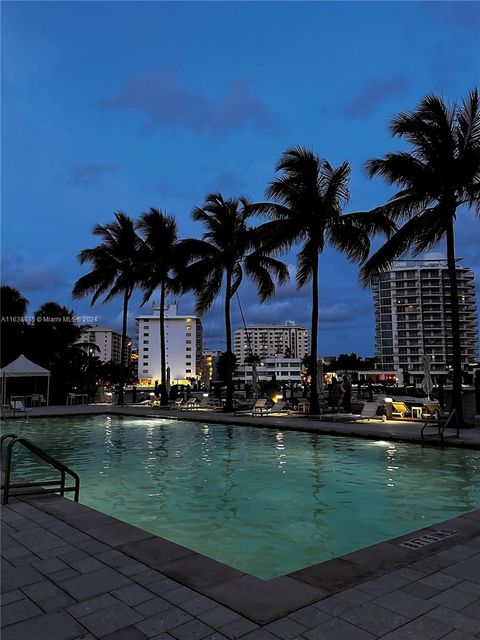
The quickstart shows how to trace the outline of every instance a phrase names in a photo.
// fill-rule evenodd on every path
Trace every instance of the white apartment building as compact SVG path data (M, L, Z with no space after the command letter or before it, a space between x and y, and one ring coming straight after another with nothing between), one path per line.
M275 377L276 381L280 383L285 382L302 382L302 366L300 358L287 358L281 355L278 355L273 357L265 358L261 363L256 365L257 378L258 382L268 381ZM252 383L253 364L244 364L237 367L234 376L234 380L240 380L246 383Z
M376 354L379 359L379 370L398 370L407 371L413 375L423 375L422 354L431 355L433 375L447 375L452 361L452 350L450 288L446 259L398 260L389 272L381 274L374 286L374 302L376 322ZM470 268L457 266L458 292L459 299L462 360L465 367L477 361L478 349L478 322L476 306L474 275Z
M112 361L119 365L121 361L121 334L110 328L104 327L89 327L82 331L79 343L92 343L96 344L99 350L96 350L91 354L97 357L103 362L108 362ZM131 352L131 340L127 335L125 347L125 363L129 363Z
M200 319L192 315L179 315L177 302L166 306L165 315L166 364L170 369L170 379L172 383L184 383L193 378L199 379L201 374L202 338L202 325ZM161 383L160 364L160 323L159 306L153 304L153 315L141 315L136 318L138 345L138 376L140 385L153 385L157 379Z
M310 345L310 331L306 328L297 326L294 321L288 321L283 325L259 324L237 329L234 335L234 352L237 359L237 364L244 364L246 357L252 353L263 359L273 357L278 354L302 360L309 353Z

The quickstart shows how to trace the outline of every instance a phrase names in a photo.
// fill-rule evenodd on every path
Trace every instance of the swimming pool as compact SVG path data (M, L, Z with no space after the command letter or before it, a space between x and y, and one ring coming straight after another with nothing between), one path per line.
M260 578L269 579L395 537L478 508L480 501L480 450L422 448L416 445L320 435L295 431L202 424L185 421L108 416L37 419L15 423L16 432L28 438L74 469L81 477L80 502ZM16 456L15 473L37 479L47 478L44 464L22 454Z

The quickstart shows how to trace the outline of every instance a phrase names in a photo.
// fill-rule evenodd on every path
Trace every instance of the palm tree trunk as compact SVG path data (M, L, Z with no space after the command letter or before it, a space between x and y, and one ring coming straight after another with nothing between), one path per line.
M462 370L461 347L460 327L457 278L455 258L454 229L454 219L453 216L447 230L447 258L448 272L450 284L450 300L451 312L452 334L453 375L452 394L451 409L456 409L459 425L461 428L464 423L463 414L462 391Z
M160 397L160 403L162 407L168 405L168 396L166 382L166 351L165 328L165 299L166 295L165 284L163 281L161 285L160 308L160 354L161 374Z
M231 294L231 275L230 271L227 271L226 278L226 289L224 313L225 313L226 345L226 400L224 408L225 413L233 411L233 395L234 391L233 384L233 370L232 335L230 310Z
M319 296L318 276L319 260L318 253L316 253L312 262L312 313L311 336L311 350L310 354L311 364L311 377L310 400L310 413L315 415L320 413L317 383L318 374L317 365L318 334Z
M123 308L122 329L121 344L120 367L119 393L117 403L119 405L124 405L124 389L126 373L125 370L125 349L126 343L127 323L128 305L130 294L128 289L124 293Z

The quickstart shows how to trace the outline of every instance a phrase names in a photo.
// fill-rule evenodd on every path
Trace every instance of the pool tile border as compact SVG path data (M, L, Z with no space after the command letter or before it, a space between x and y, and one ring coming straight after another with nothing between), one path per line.
M345 589L379 577L393 570L403 568L428 558L474 537L480 533L480 509L417 531L291 573L271 580L263 580L241 572L229 566L81 504L55 495L49 496L29 497L25 496L22 500L58 518L67 524L105 544L160 572L166 576L231 609L258 624L267 624L293 612ZM399 546L401 542L433 532L438 528L446 528L458 531L458 535L440 541L419 549L411 550Z

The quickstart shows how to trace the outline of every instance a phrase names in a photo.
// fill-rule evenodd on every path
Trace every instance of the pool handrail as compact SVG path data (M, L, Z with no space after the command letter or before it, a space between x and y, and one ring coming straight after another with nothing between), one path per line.
M34 495L50 493L59 493L62 497L67 492L74 492L74 501L79 502L80 477L66 465L52 457L42 449L29 440L14 433L7 433L0 437L0 457L3 453L3 446L5 441L9 439L6 449L5 468L5 481L0 487L3 491L3 505L8 504L9 496L28 495ZM60 472L61 475L60 480L44 481L12 484L11 479L12 457L14 444L19 444ZM74 486L65 486L66 475L69 475L74 481ZM30 491L27 490L36 487L42 487ZM15 491L15 489L20 489L20 491Z
M460 438L458 416L455 408L451 410L449 414L443 412L440 405L437 410L428 417L421 430L421 443L423 447L425 438L424 431L427 427L436 427L440 438L441 445L443 448L444 440L444 430L449 427L450 422L455 419L456 430L457 434L456 437Z

